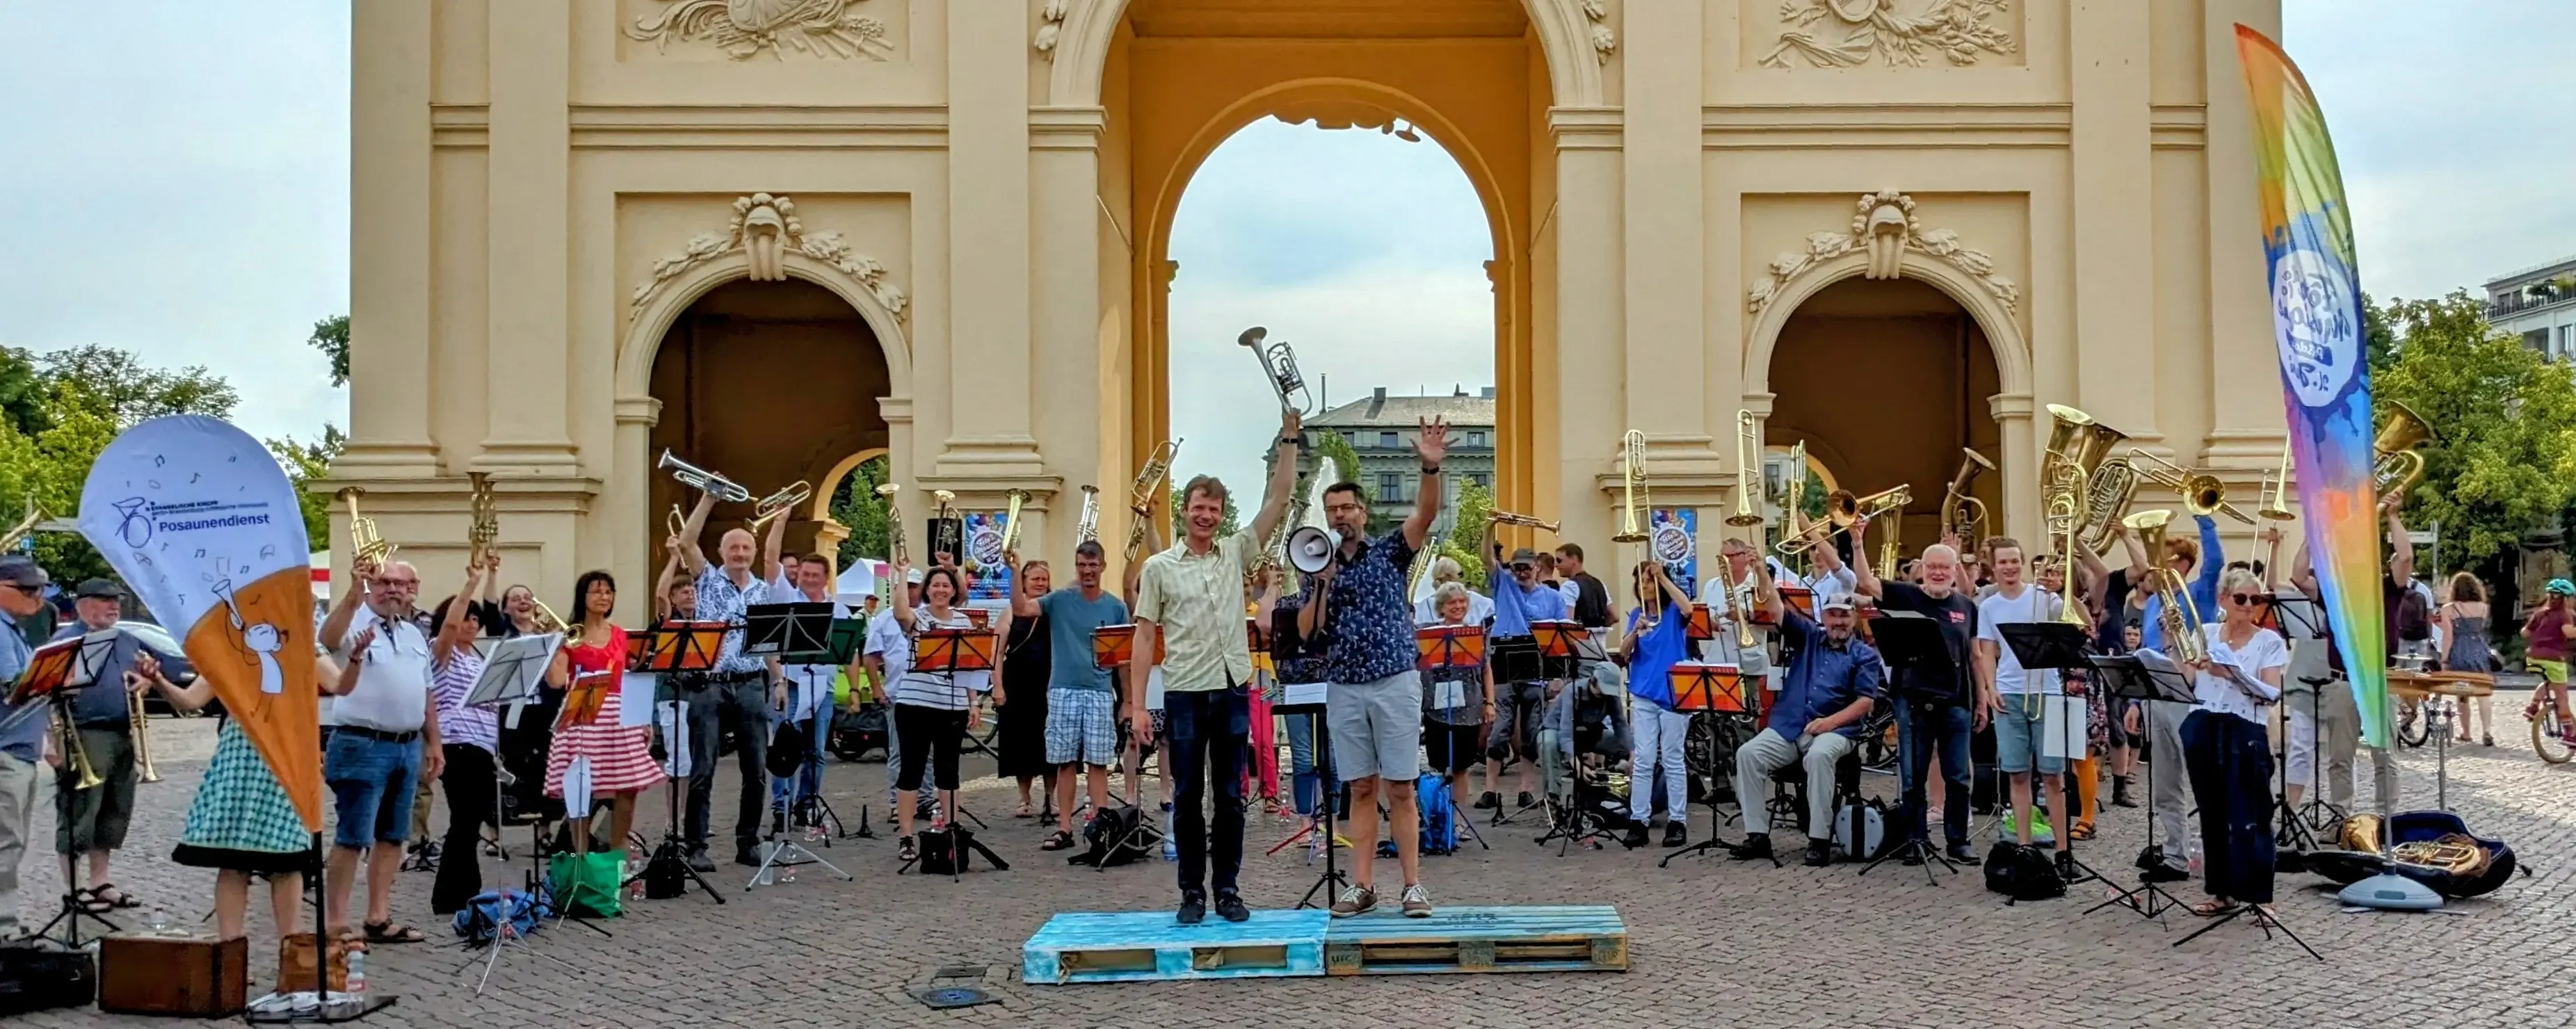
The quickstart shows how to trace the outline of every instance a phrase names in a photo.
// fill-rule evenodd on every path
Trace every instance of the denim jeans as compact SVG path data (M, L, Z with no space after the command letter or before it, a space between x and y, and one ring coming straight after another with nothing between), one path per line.
M1246 688L1240 685L1216 691L1168 691L1164 697L1171 751L1166 757L1175 780L1170 830L1177 846L1179 887L1185 894L1204 890L1212 857L1214 886L1219 892L1235 889L1241 861L1245 823L1243 773L1249 729L1249 701ZM1210 784L1215 790L1213 832L1202 810Z
M740 783L737 817L733 835L738 849L748 850L757 843L761 828L770 707L765 676L755 674L702 683L678 695L688 704L690 774L683 834L691 847L703 849L709 836L711 807L720 733L729 729L735 733Z
M1896 711L1899 739L1902 804L1898 820L1910 840L1928 839L1928 827L1925 821L1927 772L1936 746L1945 783L1944 828L1948 844L1965 845L1970 809L1970 767L1969 747L1972 719L1967 708L1952 703L1908 698L1900 701Z
M351 731L334 731L324 755L325 779L334 795L337 820L334 843L344 849L365 849L377 842L400 844L408 840L411 801L420 769L423 741L418 737L399 743Z
M1313 714L1294 714L1285 716L1290 749L1294 808L1299 815L1312 816L1322 799L1333 794L1338 787L1329 764L1319 768L1316 761L1315 732L1321 716Z

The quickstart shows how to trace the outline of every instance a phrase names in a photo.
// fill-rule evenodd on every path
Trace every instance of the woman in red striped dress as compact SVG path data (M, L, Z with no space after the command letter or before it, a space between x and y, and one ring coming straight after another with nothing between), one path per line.
M631 829L638 794L663 779L649 752L651 726L623 726L620 678L626 661L626 633L610 621L616 594L615 583L607 571L595 570L580 576L575 589L579 619L579 642L559 649L548 678L565 686L587 677L603 677L604 687L595 715L580 722L574 695L569 693L551 745L544 789L549 797L563 797L565 772L576 758L588 759L591 800L610 804L612 816L608 848L623 845ZM569 819L574 848L583 854L591 851L589 819Z

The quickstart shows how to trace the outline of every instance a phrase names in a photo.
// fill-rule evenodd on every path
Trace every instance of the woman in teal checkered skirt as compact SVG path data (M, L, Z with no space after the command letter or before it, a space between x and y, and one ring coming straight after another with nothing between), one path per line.
M298 919L304 872L312 865L314 841L284 789L237 722L227 717L220 728L217 746L186 817L182 840L172 855L177 864L218 869L215 912L219 939L246 936L246 911L252 874L268 874L273 917L280 933L290 931ZM199 710L212 700L211 685L202 676L183 688L159 678L159 689L181 710ZM325 681L338 677L328 657L317 657L317 677Z

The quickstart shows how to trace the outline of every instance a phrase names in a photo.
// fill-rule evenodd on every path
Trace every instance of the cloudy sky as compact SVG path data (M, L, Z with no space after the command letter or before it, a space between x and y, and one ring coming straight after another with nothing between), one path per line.
M346 424L346 397L303 341L314 320L347 310L347 0L253 0L224 4L141 0L108 17L93 3L8 3L0 68L0 343L42 351L94 343L131 349L160 364L204 364L242 389L241 423L259 435L312 435L325 420ZM1258 323L1295 344L1309 375L1345 401L1381 384L1395 391L1475 389L1491 382L1489 238L1467 180L1434 144L1261 122L1220 148L1190 188L1174 231L1174 409L1178 432L1190 438L1185 465L1250 482L1268 426L1269 393L1234 337ZM2576 134L2565 131L2566 39L2576 38L2576 5L2559 0L2286 0L2285 40L2326 103L2355 210L2366 287L2379 296L2427 296L2576 252L2576 192L2564 188L2576 159Z

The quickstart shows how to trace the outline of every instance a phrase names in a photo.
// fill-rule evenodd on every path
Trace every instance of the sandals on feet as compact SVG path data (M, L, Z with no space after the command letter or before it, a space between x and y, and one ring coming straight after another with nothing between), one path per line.
M2088 841L2093 839L2096 831L2094 825L2090 823L2078 822L2069 829L2069 838L2074 841Z
M2212 899L2190 905L2188 909L2194 915L2207 918L2222 917L2235 913L2241 906L2231 901Z
M898 845L898 858L905 862L912 862L918 860L919 854L915 837L907 835L900 838Z
M424 942L426 938L418 928L387 921L364 923L363 928L366 941L371 944L404 944Z
M107 903L116 909L131 909L141 907L141 902L110 883L102 883L90 890L92 897L98 901Z
M88 888L74 888L69 895L72 904L80 913L94 915L103 915L113 910L115 906L112 902L98 897L95 890Z
M1048 837L1041 845L1041 849L1045 851L1059 851L1072 848L1075 844L1075 837L1070 831L1062 830L1057 830Z

